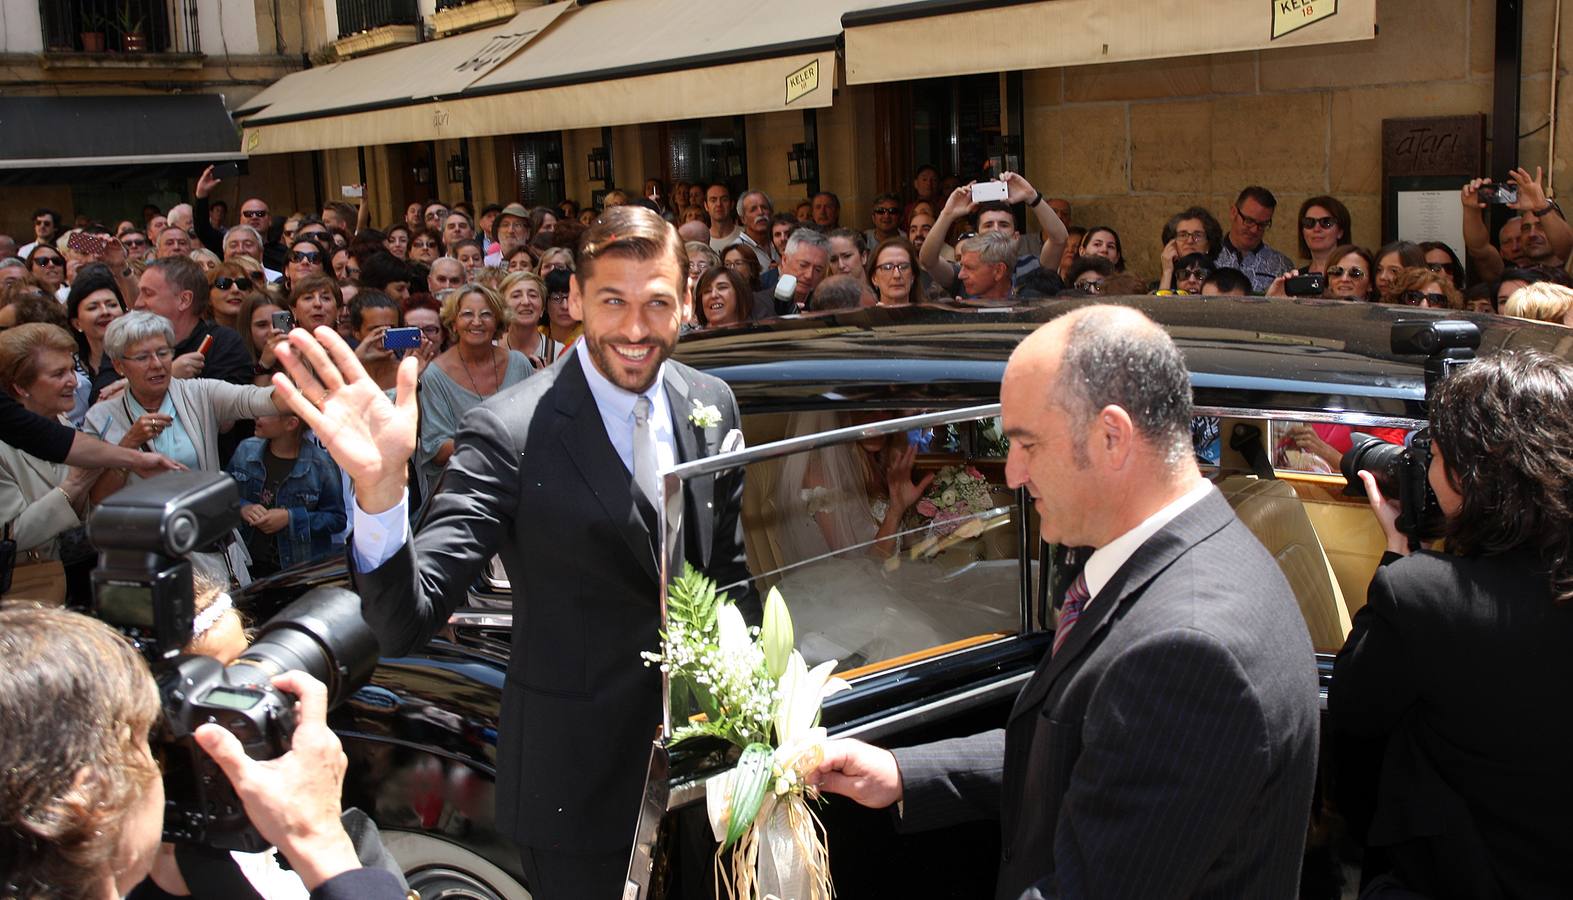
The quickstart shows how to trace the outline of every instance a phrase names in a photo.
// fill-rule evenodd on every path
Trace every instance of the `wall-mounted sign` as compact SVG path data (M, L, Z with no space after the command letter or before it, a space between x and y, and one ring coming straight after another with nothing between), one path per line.
M819 86L820 72L819 60L817 56L813 61L789 74L785 80L786 95L785 102L789 104L816 90Z
M1275 40L1300 29L1333 16L1337 14L1337 0L1270 0L1273 10L1271 38Z

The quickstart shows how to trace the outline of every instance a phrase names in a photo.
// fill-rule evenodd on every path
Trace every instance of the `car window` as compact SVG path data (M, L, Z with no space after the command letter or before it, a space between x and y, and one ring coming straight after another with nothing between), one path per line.
M1399 422L1380 427L1353 422L1346 424L1229 416L1211 418L1217 426L1192 425L1199 463L1241 519L1276 560L1294 592L1316 651L1337 652L1348 633L1353 615L1364 604L1367 588L1384 551L1385 539L1362 494L1350 491L1338 468L1344 451L1363 434L1401 442L1406 431ZM1202 452L1206 434L1214 436L1216 453Z
M1016 634L1022 625L1021 514L1016 493L1005 484L1003 439L995 416L973 416L884 435L843 439L812 449L744 464L743 528L751 581L728 587L732 597L752 589L762 597L772 588L780 589L793 616L797 645L810 665L835 658L841 676L854 678ZM804 437L855 426L876 426L899 415L892 412L815 411L746 416L742 425L752 444Z

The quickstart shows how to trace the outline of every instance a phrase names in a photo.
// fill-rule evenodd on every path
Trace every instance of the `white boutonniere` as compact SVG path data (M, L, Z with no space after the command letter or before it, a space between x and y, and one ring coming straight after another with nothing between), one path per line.
M697 399L692 401L693 405L688 417L689 421L699 428L712 428L721 424L721 414L714 405L706 405Z

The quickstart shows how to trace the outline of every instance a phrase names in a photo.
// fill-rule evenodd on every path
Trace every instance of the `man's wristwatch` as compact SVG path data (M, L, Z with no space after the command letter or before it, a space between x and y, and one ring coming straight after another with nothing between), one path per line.
M1044 201L1044 196L1040 189L1034 198L1028 205L1028 207L1035 207Z
M1553 200L1548 203L1548 205L1541 209L1532 211L1537 218L1542 217L1554 211L1560 217L1565 217L1561 208L1557 202Z

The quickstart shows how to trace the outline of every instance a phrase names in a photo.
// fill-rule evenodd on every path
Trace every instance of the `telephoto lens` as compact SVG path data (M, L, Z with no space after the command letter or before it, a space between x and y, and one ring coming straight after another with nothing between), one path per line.
M1401 478L1407 462L1407 452L1405 447L1386 442L1367 434L1356 432L1351 435L1351 449L1343 455L1340 465L1341 473L1348 483L1348 495L1365 497L1366 490L1357 473L1362 470L1369 471L1374 477L1384 496L1397 499L1400 493Z
M253 644L227 668L226 680L231 684L267 684L275 676L291 670L304 671L327 687L329 708L335 707L369 679L379 657L379 644L373 631L361 616L359 595L339 587L318 587L304 595L262 625Z

